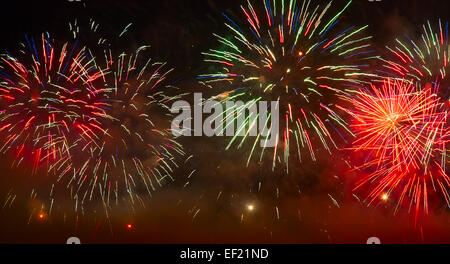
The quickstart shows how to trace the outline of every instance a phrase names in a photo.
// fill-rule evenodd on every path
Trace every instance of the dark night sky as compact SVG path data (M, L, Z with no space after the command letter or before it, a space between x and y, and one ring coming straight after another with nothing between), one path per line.
M47 242L60 243L70 236L79 236L84 243L110 243L235 242L290 243L364 243L369 236L379 236L383 242L450 242L450 215L448 211L437 208L424 220L422 234L420 228L415 228L409 214L392 215L390 208L366 208L351 196L352 184L343 168L335 165L341 154L326 158L320 165L308 164L297 167L303 176L295 183L301 185L302 195L290 190L291 179L284 179L278 172L270 180L280 186L281 196L275 199L274 188L269 186L260 195L248 192L254 186L250 178L267 173L255 165L247 168L235 164L243 164L244 153L223 151L225 142L202 138L189 138L183 142L190 152L196 156L194 164L197 173L189 188L183 189L176 184L158 192L149 202L146 210L140 210L134 215L120 214L109 224L103 216L80 218L77 225L74 217L70 216L65 220L58 218L27 224L30 206L25 199L19 199L13 207L1 209L3 200L12 183L8 180L11 176L24 177L19 169L10 169L8 160L0 163L0 243ZM155 57L168 63L176 69L175 78L183 77L178 86L187 92L201 91L193 77L204 70L200 52L215 46L211 33L224 31L222 12L239 16L241 0L165 0L161 1L117 0L108 1L84 0L80 3L62 0L57 1L8 1L2 4L3 11L0 20L2 31L1 50L13 49L25 34L39 34L44 31L59 33L66 31L68 22L76 18L83 19L93 17L108 33L117 34L129 23L133 23L127 43L129 49L150 43ZM405 33L414 36L415 28L430 19L450 19L450 7L446 0L385 0L373 3L366 0L355 0L345 18L347 23L362 25L369 24L375 46L382 47L396 36ZM251 202L257 207L253 213L245 212L245 206ZM340 208L334 205L328 194L338 200ZM125 229L126 223L132 223L135 228L131 231ZM279 208L280 220L276 219L275 205ZM330 177L331 169L336 174L339 178ZM221 189L223 193L220 199L215 199ZM335 5L341 4L345 1L335 1ZM241 224L241 215L244 211L244 220ZM198 216L192 218L199 208Z

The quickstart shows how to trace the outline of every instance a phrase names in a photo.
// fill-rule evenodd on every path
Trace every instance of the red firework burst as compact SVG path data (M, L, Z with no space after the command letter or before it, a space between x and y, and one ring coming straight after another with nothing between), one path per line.
M351 100L353 109L346 111L353 116L354 120L352 127L357 137L352 148L355 151L364 153L366 158L361 168L368 169L371 173L359 181L355 190L370 184L370 189L367 200L370 204L376 201L387 199L381 197L397 197L396 211L405 201L409 201L409 208L415 207L416 217L421 206L428 213L428 195L432 192L440 192L450 207L450 198L449 194L450 180L445 170L447 155L445 138L448 133L447 124L447 114L436 93L437 88L427 85L420 90L408 81L393 81L386 79L380 88L372 86L367 90L361 90Z
M86 48L66 43L62 45L55 44L48 34L43 34L40 43L27 38L21 56L15 57L9 54L4 55L1 59L0 90L0 104L2 111L0 118L0 130L3 134L4 140L0 147L1 152L12 152L15 157L15 163L20 164L24 159L32 161L34 173L41 164L46 162L49 168L66 155L69 145L68 136L75 126L86 131L100 129L95 120L104 115L103 103L97 100L102 91L94 89L91 83L102 75L101 71L95 70L94 63L87 55Z

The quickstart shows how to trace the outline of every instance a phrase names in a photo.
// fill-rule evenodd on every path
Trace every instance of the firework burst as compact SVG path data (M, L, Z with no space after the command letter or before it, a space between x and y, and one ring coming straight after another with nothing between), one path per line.
M201 75L197 78L211 87L222 89L221 93L211 99L219 99L223 103L230 100L240 100L252 103L260 101L278 101L280 111L280 131L277 135L277 144L272 153L272 171L277 161L285 164L286 171L289 171L289 159L296 156L300 162L305 159L316 160L319 149L323 149L330 153L339 146L336 140L344 140L350 133L346 123L335 109L334 104L338 97L347 94L362 82L358 77L364 75L363 70L374 52L370 48L370 36L365 36L366 26L358 27L341 25L340 20L344 12L352 2L350 0L339 12L333 13L331 2L324 6L315 6L309 1L272 1L265 0L253 6L249 1L246 7L240 6L247 24L239 25L224 14L227 21L225 25L229 30L229 35L223 36L215 35L221 47L204 53L207 62L218 71L214 73ZM257 150L256 145L262 134L250 143L252 147L247 160L247 166ZM234 142L239 142L238 149L249 139L247 134L239 140L234 136L227 148L228 150ZM270 152L263 146L260 151L259 161L262 162L264 152ZM246 109L238 109L237 114L244 114ZM243 126L248 127L255 125L247 122Z
M400 206L408 201L410 208L414 206L416 215L421 207L428 213L428 197L430 193L441 193L450 207L450 198L449 194L450 180L446 171L445 150L446 138L447 113L443 108L439 98L436 94L436 88L428 85L421 89L416 88L410 81L391 80L387 79L380 88L373 85L368 90L361 90L349 100L353 103L352 109L346 111L355 119L351 127L357 136L352 149L357 152L365 154L364 163L359 169L363 168L373 172L360 180L355 190L370 184L368 199L369 204L392 197L397 197L396 212Z
M141 47L134 53L113 56L111 51L105 51L105 61L96 63L102 66L103 77L95 83L104 92L102 100L107 108L107 114L102 117L98 130L90 130L80 126L80 137L71 147L71 154L70 161L59 167L61 172L58 179L65 183L66 187L71 189L71 197L75 202L75 211L80 207L84 210L90 202L95 201L102 203L108 213L113 205L119 205L123 200L133 208L136 203L144 204L142 196L152 193L165 182L174 180L172 176L175 169L183 165L185 153L182 145L174 139L170 130L170 123L166 116L168 112L168 104L178 97L169 97L164 94L165 90L161 88L167 76L173 69L165 70L165 63L157 62L145 58L141 53L148 47ZM171 87L166 84L165 88Z
M88 129L97 130L96 119L104 114L101 104L92 102L99 91L92 87L92 82L100 77L102 73L96 70L92 61L86 54L86 48L73 44L65 43L59 46L46 32L38 42L33 38L26 37L26 44L21 44L20 56L14 56L9 53L2 55L1 62L0 103L2 110L0 117L0 130L4 138L1 147L1 152L11 152L14 156L14 163L18 165L24 160L33 164L33 174L43 162L49 169L58 161L67 155L68 142L67 135L70 134L76 122L85 123Z

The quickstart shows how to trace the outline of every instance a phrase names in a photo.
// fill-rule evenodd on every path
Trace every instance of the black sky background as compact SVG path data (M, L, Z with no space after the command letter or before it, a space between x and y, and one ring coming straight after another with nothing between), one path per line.
M275 174L275 181L284 192L277 199L274 189L270 187L262 194L254 194L252 179L268 173L256 165L245 168L240 165L247 156L241 153L223 151L225 144L211 138L184 139L184 144L196 158L194 163L197 173L189 188L184 189L176 184L159 192L148 203L147 210L139 210L133 215L126 213L120 214L109 223L103 216L81 217L69 216L65 219L50 217L44 221L33 220L28 224L31 205L24 199L19 199L13 207L1 208L3 199L11 186L11 181L6 179L12 175L20 177L23 172L9 167L10 162L1 157L0 165L0 243L63 243L69 236L79 236L84 243L228 243L232 242L273 243L363 243L369 236L379 236L383 242L398 243L424 242L429 243L450 242L450 217L447 209L435 209L423 222L423 228L415 227L409 213L393 216L390 208L367 208L351 196L352 184L345 177L345 169L335 164L345 156L340 153L327 158L320 165L308 164L301 166L302 179L301 184L302 195L289 190L290 181L277 181L281 176ZM37 35L45 31L52 32L54 36L66 31L69 20L93 18L109 33L118 34L128 23L133 23L127 41L128 49L149 44L156 59L167 61L176 70L174 79L183 78L179 85L185 92L196 92L202 90L194 80L195 75L205 70L201 52L215 46L217 41L211 36L213 32L219 33L224 31L222 12L240 17L240 5L246 2L239 0L176 0L150 1L136 0L120 1L116 0L104 1L93 0L77 2L61 1L6 1L2 5L0 50L14 50L18 42L23 40L25 33ZM360 25L369 24L375 46L381 49L398 35L408 33L411 37L418 33L419 27L428 19L450 20L450 3L442 0L383 0L379 2L370 2L366 0L354 0L345 18L346 23ZM254 204L256 209L252 212L245 211L248 203ZM332 203L330 195L339 202L339 207ZM346 1L334 1L334 5L342 6ZM128 223L133 225L132 231L125 228ZM215 199L222 190L221 199ZM280 218L275 214L278 207Z

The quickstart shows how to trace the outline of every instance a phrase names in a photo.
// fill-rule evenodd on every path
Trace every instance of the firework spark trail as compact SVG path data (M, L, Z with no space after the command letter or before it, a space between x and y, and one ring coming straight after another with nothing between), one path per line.
M313 160L317 159L318 144L329 153L338 147L337 140L345 140L345 136L351 134L346 123L339 115L334 106L334 102L340 96L350 94L355 87L364 82L359 77L366 75L363 70L368 66L368 60L374 57L370 44L371 36L365 36L366 26L359 27L350 26L339 30L341 14L350 6L351 0L338 12L331 15L331 2L324 7L313 7L310 1L270 1L266 0L256 7L249 0L246 7L240 6L248 25L239 25L224 14L226 21L225 26L229 29L230 35L224 36L214 34L221 46L219 49L212 49L204 53L205 61L219 69L216 73L204 74L197 77L208 86L226 90L209 100L220 99L221 104L234 99L250 102L236 112L245 115L245 108L260 101L278 101L280 106L280 123L283 131L277 134L278 142L272 154L272 170L277 160L284 163L288 172L290 155L294 152L300 162L308 156ZM237 148L242 147L249 137L247 132L233 138L227 148L234 142L240 141ZM256 124L249 120L235 130L242 131ZM247 165L256 150L256 143L262 136L258 134L249 155ZM261 148L260 163L265 152L270 152L265 146ZM310 155L302 154L305 148ZM232 122L238 118L233 116Z
M92 87L92 82L101 77L102 73L96 70L91 60L85 56L86 48L71 43L55 44L47 32L38 42L33 38L26 37L26 44L22 44L21 56L15 57L9 53L2 55L1 61L0 86L0 104L3 109L0 115L0 127L4 140L0 148L1 152L12 152L15 158L14 163L18 165L24 160L33 163L33 174L44 162L49 169L57 162L67 156L68 142L67 137L77 122L84 123L87 130L96 131L98 123L97 119L105 113L102 104L93 102L99 91Z
M355 119L351 127L357 136L352 148L355 152L363 152L366 157L363 165L356 169L363 168L373 172L359 181L355 190L367 185L371 186L367 199L369 204L376 202L382 197L397 197L396 212L402 204L408 201L410 210L414 206L416 217L421 207L427 214L429 195L432 191L441 193L450 208L450 198L449 194L450 180L446 171L446 159L440 159L442 150L445 150L448 113L444 110L434 87L427 85L423 89L419 89L409 81L394 80L386 79L381 88L373 84L369 89L359 91L355 96L348 99L354 106L350 109L341 108L347 112Z

